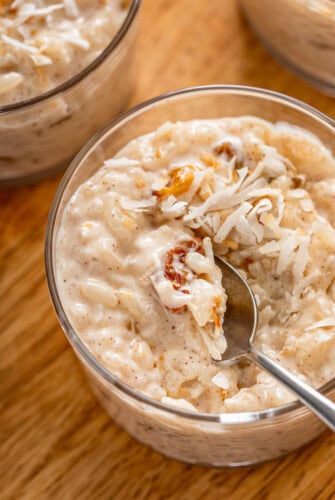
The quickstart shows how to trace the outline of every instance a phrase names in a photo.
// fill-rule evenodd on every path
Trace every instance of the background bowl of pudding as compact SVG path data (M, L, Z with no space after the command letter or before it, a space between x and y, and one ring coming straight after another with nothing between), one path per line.
M81 336L80 327L74 325L65 300L59 276L59 267L61 263L58 252L58 240L68 203L80 186L95 174L105 159L111 158L133 139L153 131L166 122L248 116L254 116L273 123L284 122L292 126L300 127L317 136L334 157L335 132L334 121L303 103L289 97L261 89L224 85L185 89L158 97L138 106L119 117L93 137L77 156L66 173L56 196L50 213L46 239L46 268L50 294L60 323L75 352L83 366L95 394L110 416L130 434L141 442L170 457L192 463L199 463L217 466L231 466L251 464L274 458L294 450L318 436L325 426L306 408L296 401L255 411L246 411L196 412L157 400L132 387L110 371L97 355L93 353ZM328 381L320 388L328 397L335 398L335 385L333 379ZM330 173L322 170L326 166L321 164L320 177ZM115 328L111 312L111 329ZM99 208L98 202L96 208L98 214Z
M240 0L241 7L252 27L260 39L273 55L301 77L330 95L335 95L335 6L333 1L327 0L282 0L274 2L270 0Z
M97 8L85 0L75 2L65 2L50 7L42 5L31 12L23 2L9 3L1 7L3 30L0 42L0 49L4 56L0 64L0 184L9 184L33 181L66 167L77 152L94 133L126 107L135 83L133 56L141 1L109 0Z

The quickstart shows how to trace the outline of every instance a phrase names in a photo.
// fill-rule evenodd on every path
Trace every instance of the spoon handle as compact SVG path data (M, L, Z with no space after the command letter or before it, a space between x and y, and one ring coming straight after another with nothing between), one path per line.
M328 426L335 433L335 404L330 400L308 384L294 376L287 370L275 362L252 345L251 349L248 353L248 358L261 368L262 368L284 385Z

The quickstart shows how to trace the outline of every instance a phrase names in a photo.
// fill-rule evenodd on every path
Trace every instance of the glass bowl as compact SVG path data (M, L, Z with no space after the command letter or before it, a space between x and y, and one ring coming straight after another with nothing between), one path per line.
M271 53L287 66L301 77L328 94L335 95L335 3L331 0L239 0L242 8L250 24L258 36Z
M28 100L0 107L0 184L12 184L37 180L69 165L73 157L94 133L125 108L134 86L135 76L133 61L136 34L141 0L132 0L126 19L113 39L101 54L81 72L63 84L41 95Z
M58 291L55 263L56 241L65 206L78 187L90 177L101 165L103 157L111 157L131 140L155 129L165 121L186 120L246 115L254 115L270 121L282 120L307 129L318 136L335 154L335 122L311 107L292 98L272 92L254 88L222 85L190 88L166 94L141 104L119 117L94 136L75 158L65 175L53 202L48 222L45 253L47 278L51 296L59 321L75 352L82 364L95 394L110 416L131 435L140 441L167 456L187 462L221 466L232 466L256 463L285 454L303 445L320 434L326 428L309 410L297 402L258 412L210 414L192 412L168 406L134 390L111 373L91 354L70 322ZM335 400L335 379L322 388L323 392Z

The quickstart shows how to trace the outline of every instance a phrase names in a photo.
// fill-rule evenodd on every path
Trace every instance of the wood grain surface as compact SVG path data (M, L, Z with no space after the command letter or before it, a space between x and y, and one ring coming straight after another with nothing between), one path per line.
M93 397L82 372L60 329L50 303L44 275L43 254L44 233L48 210L61 176L31 186L0 191L0 388L1 400L0 423L0 499L207 499L281 499L290 500L335 498L335 436L328 431L307 447L284 458L255 467L221 470L185 465L165 458L136 442L112 422ZM144 0L137 55L139 65L137 86L131 105L165 91L191 85L218 83L249 84L276 90L300 98L335 118L335 101L315 90L287 71L266 52L239 14L236 0Z

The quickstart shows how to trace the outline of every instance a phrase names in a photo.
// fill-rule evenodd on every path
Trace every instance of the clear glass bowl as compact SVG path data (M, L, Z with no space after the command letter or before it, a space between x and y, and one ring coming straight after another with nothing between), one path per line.
M132 139L155 129L165 121L188 120L204 118L218 118L230 116L254 115L270 121L284 121L307 129L315 134L335 153L335 122L316 110L296 100L277 93L255 88L222 85L192 88L169 93L141 104L119 117L93 137L77 156L67 171L57 193L50 213L46 238L46 271L51 297L61 325L86 372L94 392L111 417L130 434L143 443L166 455L186 462L207 464L217 466L232 466L256 463L273 458L296 449L319 435L325 427L310 411L297 402L260 412L209 414L192 412L171 407L156 401L128 386L111 373L91 354L70 322L58 291L55 264L56 239L66 204L78 187L90 177L101 166L102 158L112 156ZM335 399L335 379L321 389L330 397Z
M135 79L133 60L137 23L141 0L133 0L125 20L115 37L101 54L81 72L60 86L32 99L0 107L0 184L13 184L19 182L27 182L39 179L69 165L73 157L94 133L119 113L124 110L132 92Z
M283 63L300 76L328 94L335 95L335 4L333 0L239 0L244 12L253 29L269 51Z

